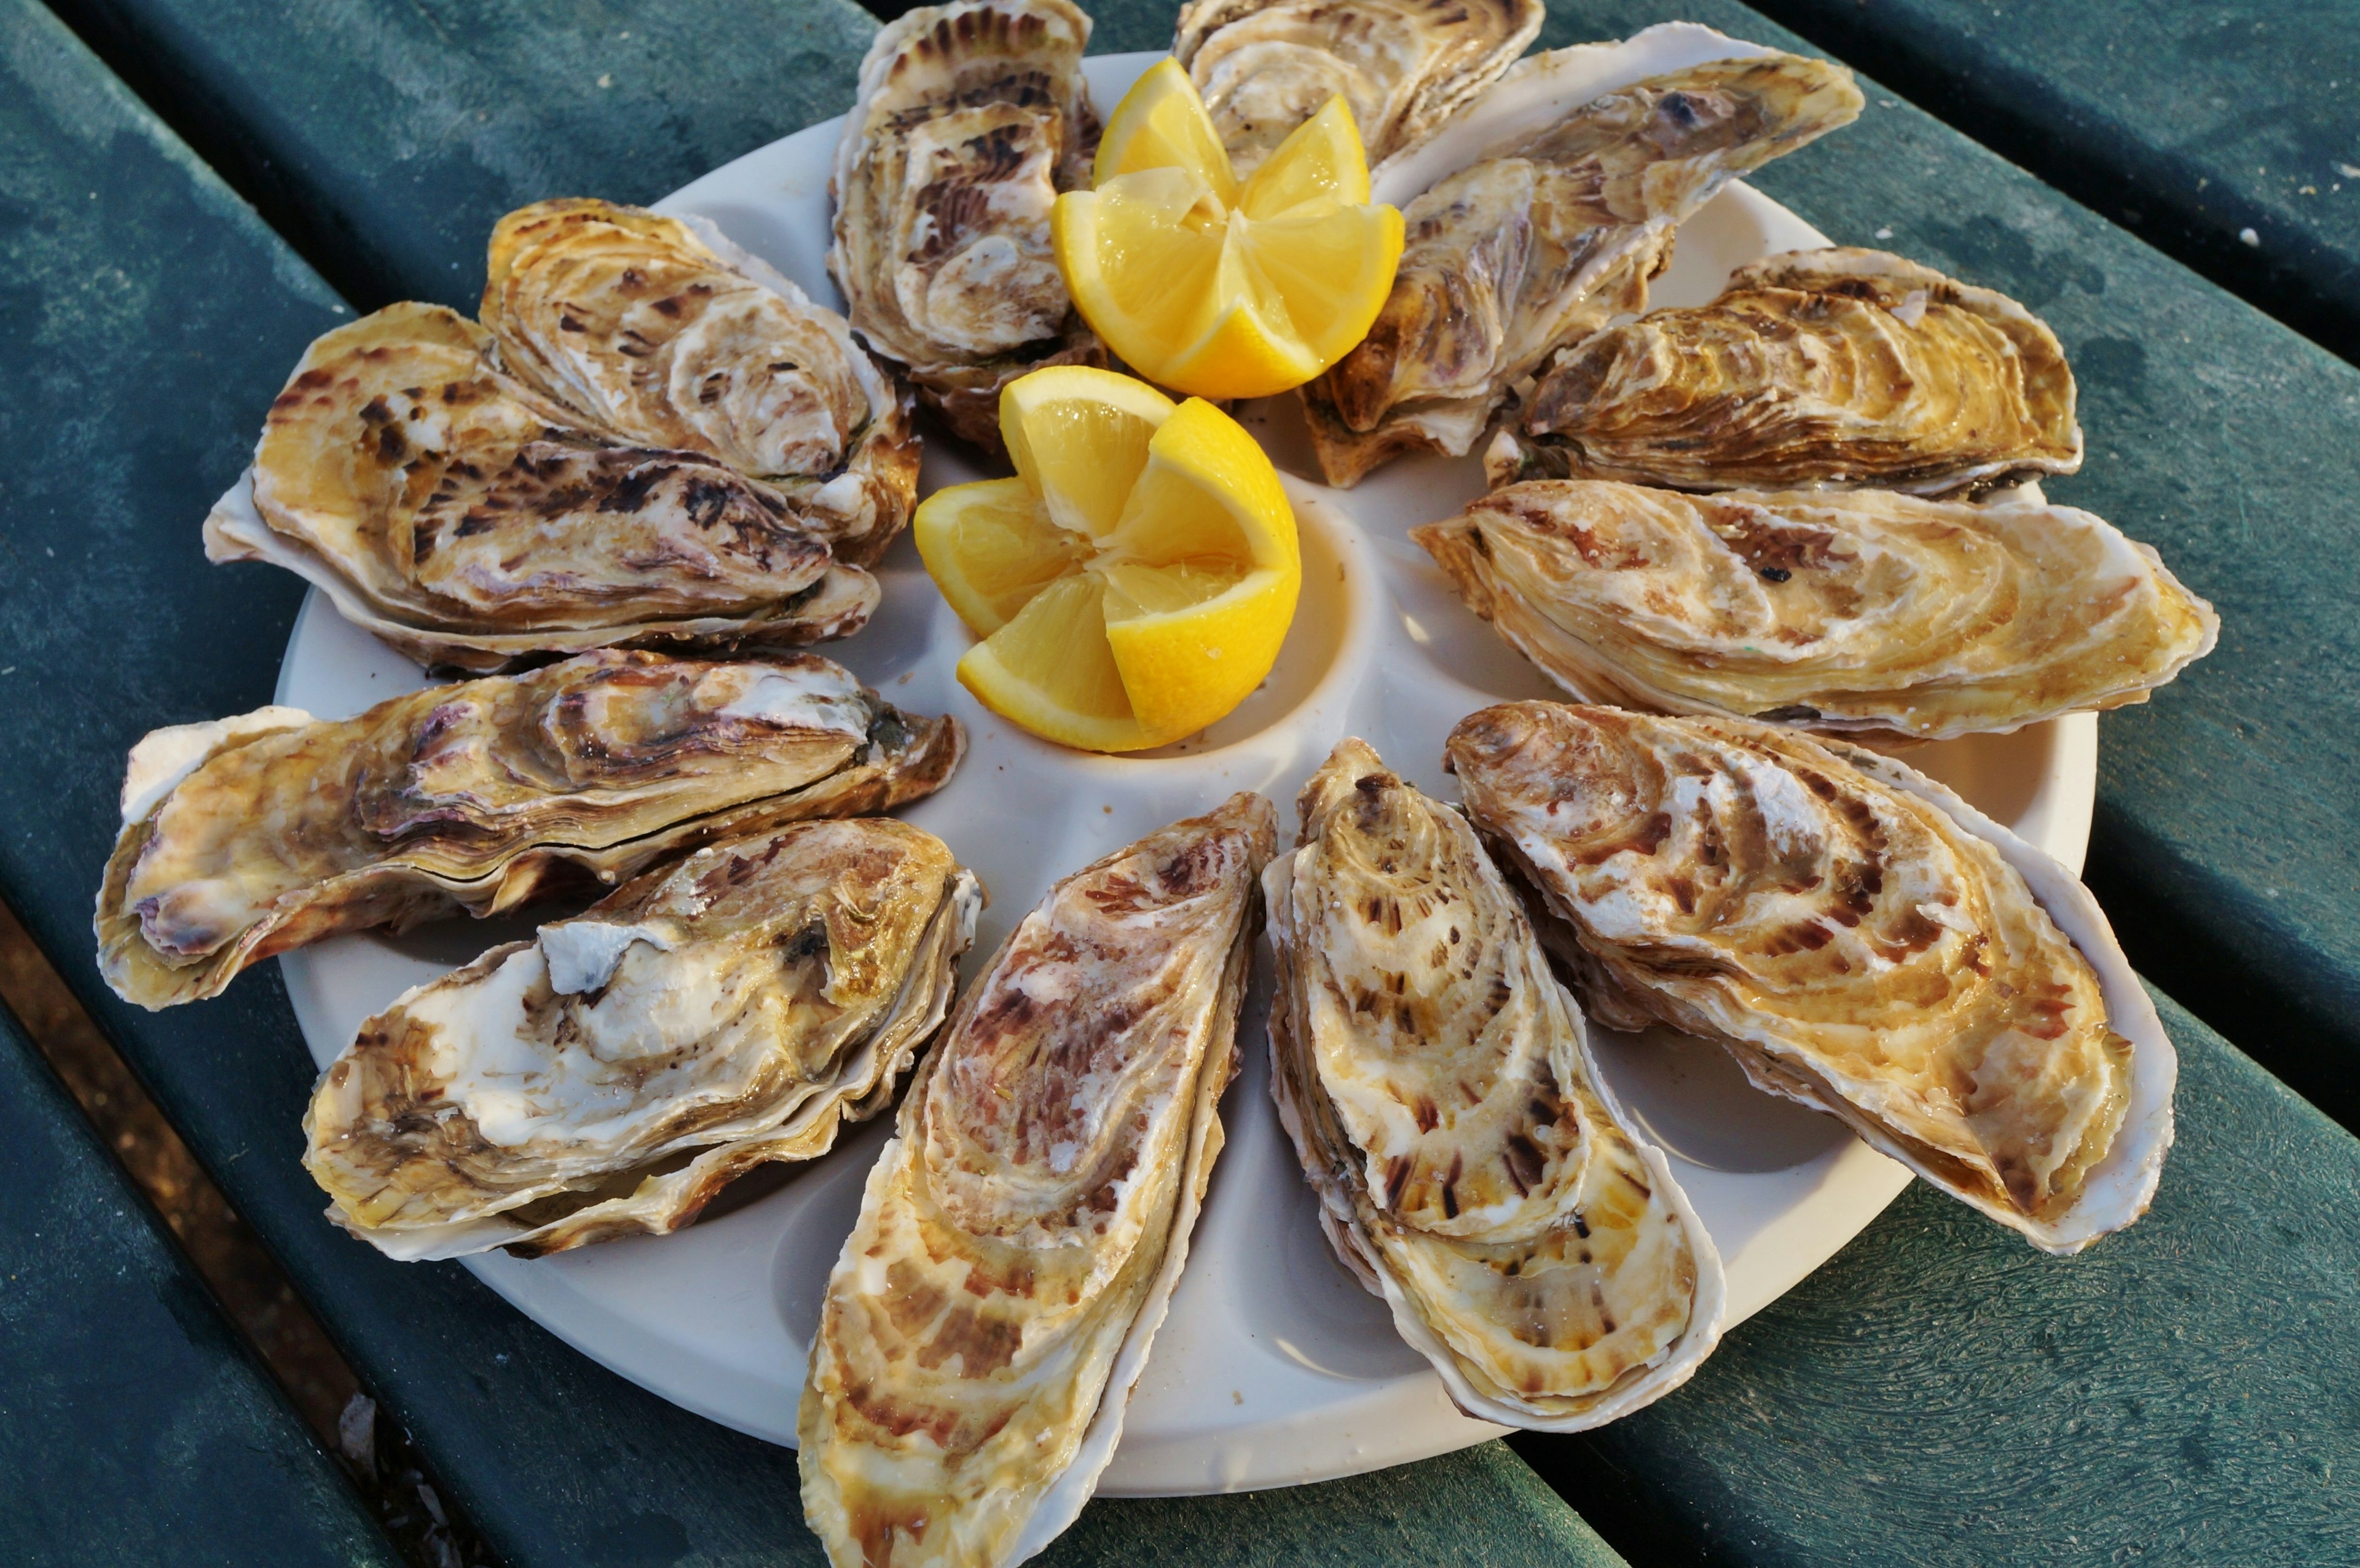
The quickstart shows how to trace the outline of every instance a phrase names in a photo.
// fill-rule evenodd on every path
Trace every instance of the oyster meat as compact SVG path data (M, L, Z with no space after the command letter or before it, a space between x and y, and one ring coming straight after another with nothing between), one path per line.
M625 444L697 453L773 487L794 516L850 565L872 565L908 519L914 503L919 452L907 393L855 343L847 321L701 219L682 220L596 200L565 199L537 202L504 216L492 234L480 320L497 339L503 365L592 429Z
M687 1224L732 1179L767 1161L811 1160L830 1148L839 1125L882 1110L919 1047L943 1020L983 896L977 881L934 836L889 818L811 822L706 849L626 885L582 916L542 926L534 940L497 947L454 973L410 990L369 1021L320 1079L305 1118L307 1167L333 1200L329 1217L391 1256L408 1259L453 1257L498 1247L534 1257L624 1235L669 1232Z
M843 636L865 624L880 597L869 573L841 563L782 492L697 451L619 444L497 367L490 333L444 308L404 302L333 331L313 343L270 411L253 467L251 512L225 500L205 521L206 553L213 561L263 560L291 569L322 588L344 616L422 664L491 671L530 655L634 643L795 645Z
M1181 7L1172 54L1189 72L1224 143L1238 178L1243 180L1293 131L1339 93L1347 100L1371 166L1423 141L1499 78L1536 36L1546 12L1538 0L1190 0Z
M1727 1047L1757 1086L1828 1112L1930 1182L2055 1253L2070 1253L2136 1219L2151 1200L2171 1136L2172 1048L2093 900L2064 869L1922 775L1873 753L1742 720L1653 717L1610 709L1522 702L1483 710L1460 722L1446 750L1474 822L1503 846L1569 934L1593 1017L1655 1020Z
M1236 1065L1235 1033L1258 914L1257 877L1275 848L1274 811L1259 795L1238 794L1211 814L1175 823L1058 882L1017 927L966 996L901 1104L897 1130L869 1174L859 1217L830 1277L799 1415L800 1463L805 1514L837 1568L1008 1564L1035 1554L1077 1517L1119 1438L1124 1407L1176 1283L1222 1133L1216 1105Z
M429 688L384 701L355 718L324 723L289 708L154 732L132 750L123 796L123 827L106 867L94 919L103 975L124 998L154 1009L217 994L248 964L341 932L379 925L401 929L441 914L500 912L569 879L617 882L671 855L811 818L869 814L934 791L956 766L965 736L952 718L924 719L893 709L836 664L810 655L718 662L605 649L519 675Z
M1631 324L1603 329L1560 355L1539 384L1516 431L1503 430L1485 457L1492 485L1547 476L1617 479L1699 490L1858 484L1933 495L2078 469L2083 453L2073 377L2054 332L2016 301L1886 253L1836 247L1771 256L1735 270L1721 296L1706 306L1657 310Z
M1647 282L1668 263L1674 227L1734 178L1852 120L1863 100L1843 68L1743 43L1693 24L1665 24L1621 43L1561 49L1520 61L1490 93L1427 145L1378 170L1375 199L1403 203L1407 241L1392 291L1365 341L1302 393L1316 452L1329 483L1348 485L1399 452L1422 448L1460 456L1553 351L1645 306Z
M921 396L966 441L999 452L998 392L1008 380L1049 364L1105 364L1105 352L1074 309L1051 246L1051 210L1058 191L1087 188L1098 129L1080 69L1091 21L1071 0L963 0L912 10L880 29L862 62L858 95L836 148L833 185L836 205L829 267L848 301L852 326L876 351L904 366Z
M1412 530L1474 611L1576 698L1667 713L1751 717L1824 731L1923 740L2010 730L2068 712L2138 703L2215 644L2219 618L2164 568L2156 553L2091 514L2014 495L1979 506L1875 491L1735 492L1700 496L1612 482L1533 480L1495 490L1450 519Z
M1273 1097L1320 1203L1321 1225L1341 1260L1390 1307L1402 1335L1433 1363L1458 1406L1474 1418L1553 1432L1580 1430L1624 1416L1685 1382L1718 1342L1724 1290L1718 1254L1659 1151L1626 1126L1599 1077L1579 1007L1555 977L1521 905L1462 815L1406 785L1361 741L1346 739L1302 791L1299 849L1273 861L1262 878L1278 968L1271 1032Z

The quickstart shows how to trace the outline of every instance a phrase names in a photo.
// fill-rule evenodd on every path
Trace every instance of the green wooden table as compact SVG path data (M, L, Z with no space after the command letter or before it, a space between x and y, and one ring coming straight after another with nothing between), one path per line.
M2049 1260L1918 1188L1827 1269L1735 1334L1693 1385L1640 1417L1580 1440L1518 1439L1517 1450L1637 1562L2350 1562L2360 1386L2352 1354L2360 1147L2253 1065L2243 1046L2331 1104L2351 1061L2354 795L2353 641L2334 615L2352 585L2342 502L2360 458L2354 371L1874 84L1862 124L1769 171L1764 186L1842 242L1884 244L2025 298L2063 332L2084 384L2091 472L2056 489L2154 541L2232 625L2221 651L2147 708L2107 717L2092 876L2148 971L2203 995L2226 1040L2167 1005L2186 1063L2182 1138L2155 1215L2079 1260ZM205 1007L150 1017L115 1003L88 956L88 884L110 838L122 747L149 726L239 711L267 700L296 596L279 574L202 566L193 524L232 476L300 344L346 310L322 274L366 308L398 293L467 303L490 219L530 198L583 191L641 200L844 104L869 22L831 1L378 6L329 0L295 15L249 0L126 0L62 5L279 226L279 235L68 45L24 0L1 0L0 133L23 221L5 231L19 367L0 387L8 579L0 590L0 633L24 721L0 733L0 886L497 1552L509 1563L814 1562L787 1455L687 1416L576 1357L450 1266L395 1267L329 1228L294 1157L309 1062L270 966ZM1095 1504L1054 1562L1581 1562L1612 1556L1503 1447L1425 1466L1259 1498ZM1612 4L1556 12L1545 43L1612 35L1679 13L1774 43L1791 39L1741 6ZM1097 5L1101 49L1161 47L1168 6ZM2218 419L2187 417L2196 392L2235 390ZM2217 999L2243 963L2243 1004Z

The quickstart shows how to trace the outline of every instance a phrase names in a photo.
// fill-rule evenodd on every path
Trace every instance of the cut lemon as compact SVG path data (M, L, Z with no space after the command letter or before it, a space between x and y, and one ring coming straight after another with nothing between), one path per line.
M958 678L988 708L1038 735L1085 749L1130 752L1191 735L1232 711L1271 671L1292 620L1300 585L1300 556L1293 513L1266 454L1231 419L1201 399L1175 406L1148 386L1108 371L1067 365L1032 373L1002 391L1001 433L1020 469L1017 477L948 487L919 506L912 530L926 567L960 618L981 637L957 665Z
M1059 265L1082 315L1117 354L1152 381L1188 393L1221 399L1270 395L1308 382L1364 338L1391 289L1404 235L1400 212L1371 201L1365 155L1345 100L1338 94L1300 125L1240 187L1194 85L1175 60L1165 60L1144 74L1119 105L1100 142L1093 191L1065 193L1053 209L1053 236Z

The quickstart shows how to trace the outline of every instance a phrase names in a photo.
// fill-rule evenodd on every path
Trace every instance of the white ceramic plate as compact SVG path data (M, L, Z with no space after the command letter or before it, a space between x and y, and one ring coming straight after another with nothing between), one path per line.
M1556 694L1531 668L1464 609L1404 530L1448 515L1482 488L1475 460L1398 462L1347 494L1290 478L1306 554L1302 605L1275 674L1244 706L1201 737L1141 758L1087 757L1032 739L980 708L952 678L968 637L926 579L905 537L885 561L883 610L862 635L825 650L903 707L958 715L973 748L949 786L904 814L948 842L992 893L968 972L1058 876L1240 789L1262 790L1287 813L1300 784L1341 735L1360 734L1420 788L1455 797L1438 765L1442 738L1460 716L1495 699ZM1495 1434L1449 1406L1437 1378L1331 1256L1267 1093L1267 952L1240 1032L1246 1068L1222 1105L1229 1135L1180 1288L1099 1489L1112 1495L1185 1494L1306 1483L1429 1457ZM791 1444L806 1350L825 1275L856 1214L864 1177L890 1117L869 1125L766 1196L671 1237L617 1241L529 1263L495 1254L466 1265L520 1310L595 1360L672 1401L756 1436ZM1600 1032L1601 1057L1616 1091L1662 1145L1725 1260L1732 1323L1771 1302L1832 1255L1899 1193L1908 1175L1827 1119L1754 1092L1718 1050L1670 1036L1641 1041ZM2077 871L2090 824L2096 746L2095 715L2083 713L2017 734L1920 748L1908 758ZM842 305L825 271L833 120L768 146L693 183L661 206L705 217L828 304ZM460 920L391 938L362 934L284 955L281 967L312 1055L324 1066L397 994L511 936L508 924ZM421 670L342 621L314 590L292 634L277 700L337 717L425 682ZM1826 239L1765 197L1733 184L1686 225L1656 302L1707 300L1735 264ZM1285 468L1313 474L1291 403L1242 413ZM1095 99L1109 107L1156 56L1134 53L1087 62ZM936 445L925 456L923 489L981 476L959 455Z

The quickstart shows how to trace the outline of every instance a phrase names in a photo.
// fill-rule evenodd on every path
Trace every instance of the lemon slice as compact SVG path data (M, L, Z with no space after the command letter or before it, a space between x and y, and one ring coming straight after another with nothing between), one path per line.
M926 567L963 621L981 637L956 667L959 679L987 707L1038 735L1089 750L1129 752L1191 735L1233 710L1271 671L1293 618L1302 575L1294 515L1266 454L1231 419L1196 398L1175 408L1151 388L1109 372L1060 366L1020 379L1002 392L1001 430L1020 474L938 491L919 506L912 530Z
M1365 336L1390 290L1403 245L1402 215L1391 206L1371 204L1366 157L1344 99L1338 94L1294 132L1240 187L1193 84L1177 62L1167 60L1147 71L1118 107L1100 143L1092 191L1062 194L1052 212L1053 238L1061 268L1084 318L1123 360L1160 385L1215 399L1264 396L1304 384L1342 357Z

